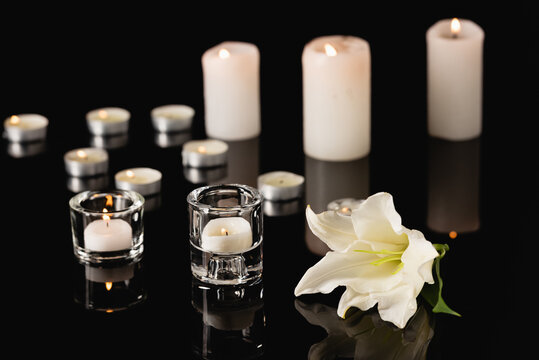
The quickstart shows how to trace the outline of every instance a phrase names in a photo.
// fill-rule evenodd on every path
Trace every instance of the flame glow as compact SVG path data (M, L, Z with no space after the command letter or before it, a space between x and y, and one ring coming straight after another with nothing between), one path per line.
M335 47L328 43L326 43L325 45L324 43L324 48L326 55L332 57L337 55L337 51Z
M457 18L453 18L451 21L451 33L453 36L457 36L460 32L461 30L461 26L460 22Z
M226 59L230 57L230 53L227 49L223 48L219 50L218 54L221 59Z
M100 119L104 119L108 117L108 115L107 111L103 110L99 110L98 112L98 116Z
M106 282L105 283L105 287L107 291L110 291L113 285L113 283L108 281Z
M76 153L77 157L81 159L87 159L88 157L88 155L82 150L78 150Z
M135 176L134 172L131 170L127 170L126 172L126 176L130 178L134 178Z
M105 206L108 207L112 207L113 205L113 199L112 195L106 195L105 198L106 196L106 201Z
M203 154L207 153L206 147L204 146L198 146L197 150L198 152Z
M14 115L10 117L9 123L12 125L18 125L20 122L20 118L16 115Z
M228 230L225 228L221 228L221 235L224 236L228 236L229 234Z

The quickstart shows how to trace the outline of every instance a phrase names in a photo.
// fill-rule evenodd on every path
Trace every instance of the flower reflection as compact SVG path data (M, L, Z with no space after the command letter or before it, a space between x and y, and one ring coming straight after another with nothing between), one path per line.
M420 306L405 328L400 329L381 319L377 311L373 310L365 312L351 307L344 320L338 316L335 308L320 303L308 304L296 299L295 304L296 309L310 324L319 326L324 328L329 335L323 340L310 347L308 360L316 360L341 357L357 360L396 359L417 360L426 358L428 346L434 334L433 325L433 319L430 313L424 306Z

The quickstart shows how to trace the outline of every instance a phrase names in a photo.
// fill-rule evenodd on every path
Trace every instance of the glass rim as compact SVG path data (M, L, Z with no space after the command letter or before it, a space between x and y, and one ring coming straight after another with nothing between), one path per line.
M116 189L114 190L105 191L95 190L89 190L81 192L73 196L69 201L70 208L79 212L93 214L102 214L102 211L94 210L86 208L81 205L82 201L86 200L101 194L104 195L109 195L124 196L133 202L131 205L125 208L118 210L112 210L107 213L115 215L132 212L142 208L145 202L144 197L136 191Z
M256 188L246 185L233 183L231 184L217 184L200 187L190 192L187 196L186 200L190 206L209 211L215 210L216 211L236 211L252 208L261 205L263 197ZM218 189L227 190L241 190L248 193L252 198L248 203L231 206L214 206L200 202L200 198L202 194Z

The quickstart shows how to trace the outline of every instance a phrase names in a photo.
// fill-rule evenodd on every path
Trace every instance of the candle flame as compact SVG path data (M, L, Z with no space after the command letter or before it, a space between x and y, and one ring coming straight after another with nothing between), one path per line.
M108 115L107 111L103 110L99 110L98 113L98 117L102 119L104 119L108 117Z
M105 206L108 207L112 207L113 205L113 199L112 195L107 195L105 196L106 198L106 202Z
M228 236L229 234L228 230L225 228L221 228L221 235L224 236Z
M110 216L105 214L108 213L108 211L105 207L102 211L104 214L101 218L107 222L107 226L109 225L108 221L110 220Z
M459 34L461 30L461 26L460 22L457 18L453 18L451 21L451 26L450 24L451 30L451 34L455 37Z
M105 287L107 291L110 291L113 285L113 282L111 282L107 281L106 283L105 281Z
M218 54L221 59L226 59L230 57L230 53L227 49L223 48L221 49L220 49Z
M337 55L337 51L335 47L328 43L324 44L324 49L327 56L331 56L332 57Z
M198 146L197 150L198 152L203 154L207 153L206 147L204 146Z
M16 115L12 115L14 116L11 116L9 121L11 125L18 125L20 122L20 118Z
M351 209L347 207L342 207L340 210L341 213L347 215L349 215L351 213Z
M77 157L81 159L87 159L88 157L89 156L85 153L86 152L82 150L78 150L76 153Z
M134 172L131 170L127 170L126 172L126 176L130 178L134 178L135 176Z
M455 239L458 235L459 234L455 231L451 231L449 232L449 236L451 239Z

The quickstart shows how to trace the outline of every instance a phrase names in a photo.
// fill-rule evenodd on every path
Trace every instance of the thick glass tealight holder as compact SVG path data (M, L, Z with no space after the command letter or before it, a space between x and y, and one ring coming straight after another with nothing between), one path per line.
M115 190L106 192L96 191L84 191L72 197L69 201L74 252L77 257L83 262L96 263L115 261L130 261L142 255L143 249L143 214L144 198L137 192L126 190Z
M262 202L262 197L256 189L249 186L237 184L223 184L201 187L192 191L187 197L190 224L189 228L191 265L192 275L202 282L218 285L252 284L261 279L263 267L262 258L263 225Z

